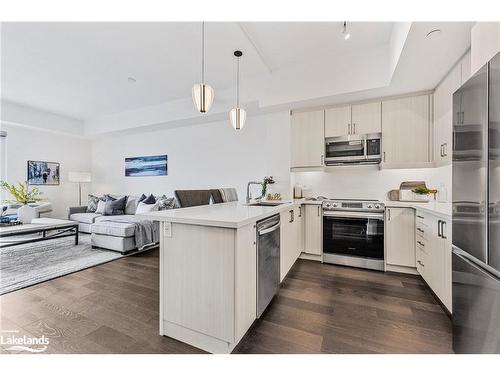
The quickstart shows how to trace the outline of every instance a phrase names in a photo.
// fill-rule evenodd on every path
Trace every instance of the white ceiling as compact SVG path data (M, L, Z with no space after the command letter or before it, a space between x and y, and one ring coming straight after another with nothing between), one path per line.
M200 80L200 23L87 23L2 23L1 73L2 99L83 120L90 120L114 114L180 100L189 100L192 84ZM251 100L266 96L268 92L257 92L268 82L278 83L286 91L301 89L284 83L300 79L310 83L304 94L308 98L340 99L352 96L354 91L361 97L364 90L372 90L375 85L385 86L380 93L402 90L414 91L433 88L470 45L470 29L473 23L413 23L393 76L384 68L385 54L389 65L389 47L396 23L352 22L347 23L351 38L346 42L341 35L342 23L268 22L238 23L218 22L206 24L206 81L216 88L216 98L222 99L222 89L228 89L232 95L235 83L235 62L232 54L235 49L241 49L244 53L242 60L242 97L254 86ZM433 27L442 27L443 33L434 39L426 39L425 34ZM359 78L355 86L342 83L350 78ZM132 84L127 81L130 75L138 81ZM329 77L322 86L321 75ZM311 81L308 75L314 74L317 81Z

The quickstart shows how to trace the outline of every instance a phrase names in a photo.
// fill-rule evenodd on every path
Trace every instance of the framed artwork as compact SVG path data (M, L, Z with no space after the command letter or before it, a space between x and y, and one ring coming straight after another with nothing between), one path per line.
M125 176L133 177L138 176L166 176L168 173L168 168L167 163L168 159L167 155L158 155L154 156L144 156L125 158Z
M27 180L29 185L60 185L60 164L56 162L36 161L29 160L27 163Z

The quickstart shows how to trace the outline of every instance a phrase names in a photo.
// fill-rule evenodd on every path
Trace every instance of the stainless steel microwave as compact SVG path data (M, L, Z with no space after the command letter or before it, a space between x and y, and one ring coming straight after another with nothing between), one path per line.
M377 164L381 162L381 133L375 133L371 134L353 135L325 138L325 164L328 165L355 164Z

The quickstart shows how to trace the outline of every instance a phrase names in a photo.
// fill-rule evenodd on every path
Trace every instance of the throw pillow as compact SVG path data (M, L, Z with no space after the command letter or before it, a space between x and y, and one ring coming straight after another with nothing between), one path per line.
M158 203L151 204L147 204L143 202L139 202L139 203L137 207L136 214L142 214L151 212L158 211Z
M134 215L137 208L138 202L139 204L139 197L135 196L128 196L127 199L127 201L125 209L125 215Z
M154 196L152 195L154 194L150 194L150 196L149 196L144 200L140 202L147 204L152 204L156 203L156 200Z
M104 214L105 207L106 203L104 200L100 199L99 199L95 213L98 214Z
M147 198L148 197L144 194L142 194L139 199L138 202L141 202Z
M169 198L164 195L162 196L157 198L157 201L159 205L159 209L160 211L163 210L171 209L175 208L175 199L173 198Z
M116 199L110 196L108 196L105 205L104 214L105 216L118 215L123 215L125 214L125 210L127 198L127 196L126 196Z
M100 198L94 195L90 194L88 196L88 200L86 212L91 213L92 213L96 212L98 203L100 199Z

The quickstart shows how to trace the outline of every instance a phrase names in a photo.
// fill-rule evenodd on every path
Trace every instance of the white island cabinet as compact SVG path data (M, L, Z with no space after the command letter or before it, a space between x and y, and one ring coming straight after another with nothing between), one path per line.
M298 206L288 202L275 207L261 207L249 206L236 202L163 211L140 215L146 218L160 222L160 334L174 338L212 353L230 353L241 339L256 318L257 284L257 269L256 225L257 221L278 214L285 213L284 217L289 217ZM290 246L295 246L297 242L295 237L287 240ZM294 263L290 259L287 263L288 268ZM287 225L293 225L288 219Z

